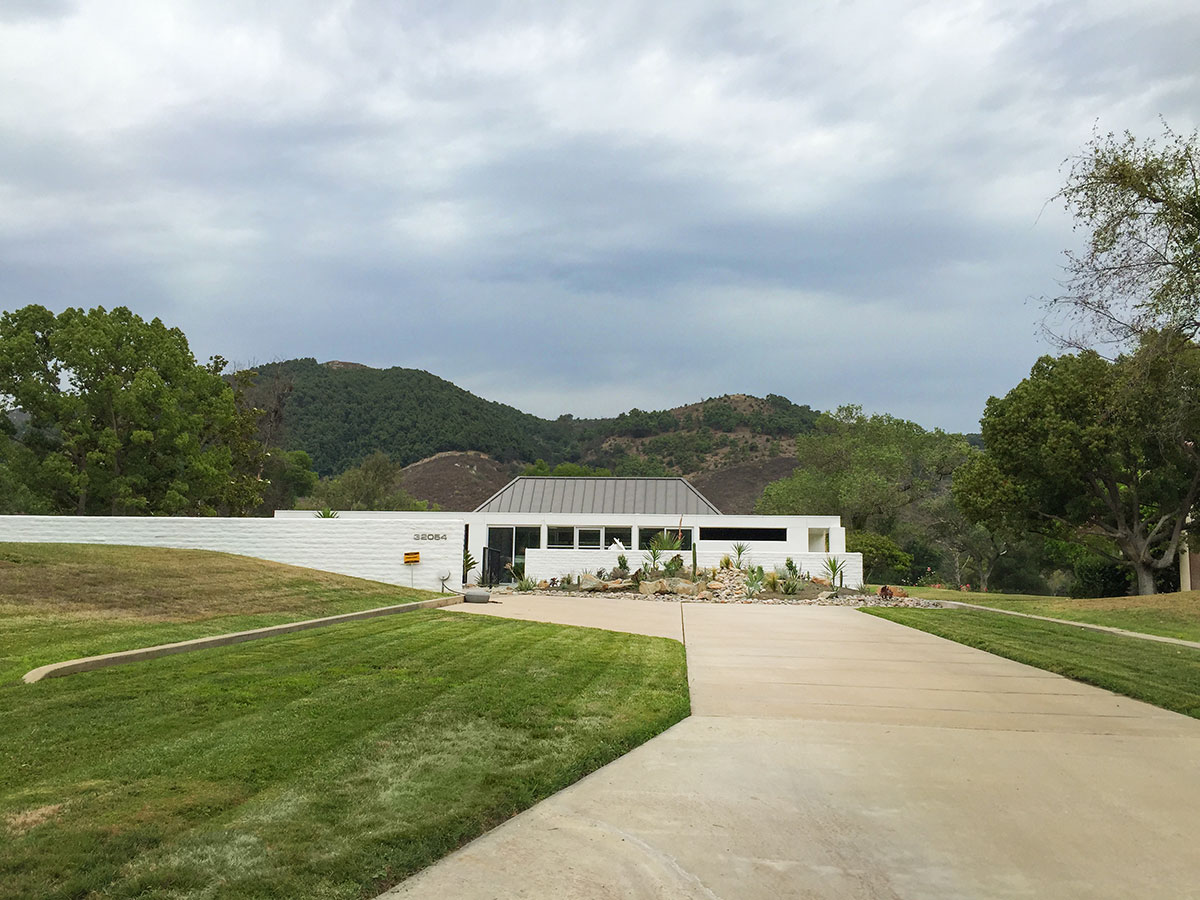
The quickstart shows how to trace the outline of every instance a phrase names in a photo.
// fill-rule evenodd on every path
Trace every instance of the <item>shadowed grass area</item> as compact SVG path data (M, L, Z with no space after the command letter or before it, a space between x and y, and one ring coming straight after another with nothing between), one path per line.
M426 610L23 685L9 683L0 692L0 898L355 898L374 895L482 832L632 748L687 715L689 708L683 646L665 639Z
M1200 719L1200 650L1135 638L1106 634L1063 625L974 610L940 610L897 608L869 608L861 611L1084 682Z
M38 666L74 658L431 598L437 594L234 555L207 551L96 545L0 543L0 685Z

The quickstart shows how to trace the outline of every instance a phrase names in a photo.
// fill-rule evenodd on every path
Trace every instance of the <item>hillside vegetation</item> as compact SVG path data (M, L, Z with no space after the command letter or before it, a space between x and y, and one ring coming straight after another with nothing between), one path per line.
M323 476L339 475L379 450L403 467L449 451L477 451L503 464L544 460L551 465L569 461L607 468L617 475L689 475L788 454L791 439L812 429L818 413L781 396L727 395L668 410L630 410L610 419L578 419L568 414L551 421L479 397L425 371L401 368L377 369L339 362L322 364L311 358L261 365L247 396L255 406L268 411L266 443L309 453L314 469ZM441 501L418 494L419 499Z

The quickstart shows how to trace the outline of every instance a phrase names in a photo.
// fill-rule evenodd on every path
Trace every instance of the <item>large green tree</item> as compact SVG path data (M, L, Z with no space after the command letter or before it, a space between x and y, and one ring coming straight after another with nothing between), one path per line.
M376 451L358 465L333 478L325 478L315 485L311 495L296 505L301 508L344 510L426 510L431 508L430 504L411 495L402 486L402 465L381 451Z
M207 365L198 365L182 332L154 319L148 323L125 308L68 309L56 315L42 306L32 305L0 315L0 420L6 423L0 462L6 478L19 483L26 497L24 512L196 515L223 512L239 514L260 503L260 446L254 438L255 411L239 407L234 389L220 376L226 363L217 356Z
M768 485L755 508L761 514L841 515L851 530L889 532L902 509L925 499L946 482L955 467L965 458L968 448L961 436L926 430L915 423L886 415L865 415L859 406L843 406L834 413L820 415L812 432L798 436L795 449L799 464L793 475Z
M1164 126L1162 139L1139 140L1133 135L1096 134L1071 164L1064 187L1058 195L1087 239L1081 251L1067 253L1065 293L1051 301L1051 312L1064 315L1068 344L1085 347L1096 341L1128 343L1155 331L1194 336L1200 328L1200 141L1196 133L1181 135Z
M1195 442L1200 434L1200 349L1177 338L1166 354L1157 338L1151 338L1153 346L1110 362L1093 351L1039 359L1028 377L1002 398L990 398L981 423L987 452L969 461L954 477L954 498L972 520L1003 529L1017 526L1056 538L1072 540L1115 558L1135 571L1139 593L1155 593L1155 572L1175 564L1190 513L1200 491L1200 459Z

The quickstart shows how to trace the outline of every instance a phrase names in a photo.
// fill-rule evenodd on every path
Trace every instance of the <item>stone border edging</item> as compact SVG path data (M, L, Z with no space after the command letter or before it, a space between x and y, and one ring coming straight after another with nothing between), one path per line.
M70 660L44 665L27 672L22 678L23 683L32 684L46 678L56 677L175 654L239 643L267 637L348 622L423 609L438 608L461 602L460 594L446 597L376 608L315 619L304 620L244 631L230 633Z
M1099 632L1177 645L1200 650L1200 642L1138 632L1092 623L1068 620L962 602L943 600L943 605L950 608L960 608L987 611L1059 624L1073 626Z

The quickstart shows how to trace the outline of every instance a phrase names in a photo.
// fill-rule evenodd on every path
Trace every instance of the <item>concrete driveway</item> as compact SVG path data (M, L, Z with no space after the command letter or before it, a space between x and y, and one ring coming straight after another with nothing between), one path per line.
M507 597L502 605L450 608L684 638L687 652L694 715L664 734L499 827L389 892L388 898L958 898L1200 898L1200 722L848 609Z

